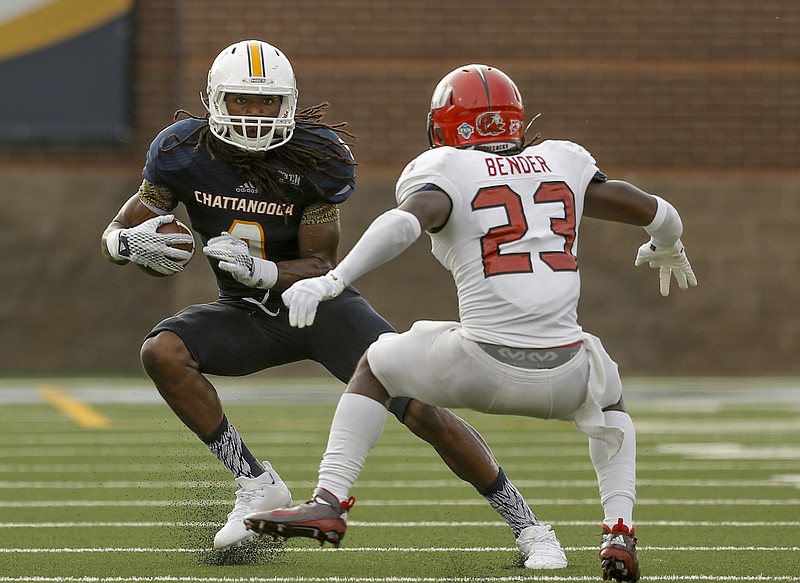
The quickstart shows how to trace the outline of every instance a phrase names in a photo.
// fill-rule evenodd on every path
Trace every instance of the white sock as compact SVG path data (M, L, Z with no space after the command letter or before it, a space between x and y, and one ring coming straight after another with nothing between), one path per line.
M319 468L317 487L325 489L337 496L340 501L346 500L352 487L359 475L367 456L379 439L384 429L387 410L381 403L363 395L352 393L344 393L340 399L331 426L327 447Z
M611 460L607 459L607 447L604 441L596 439L589 439L590 456L597 475L601 504L604 511L604 524L613 527L620 518L627 527L633 527L632 513L636 498L636 437L633 422L627 413L619 411L608 411L604 413L606 425L613 427L618 427L624 431L623 443L618 453Z

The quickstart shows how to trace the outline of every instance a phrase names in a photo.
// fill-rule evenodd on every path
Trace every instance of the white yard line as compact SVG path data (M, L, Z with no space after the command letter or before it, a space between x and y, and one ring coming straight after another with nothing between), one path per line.
M51 463L0 463L0 474L46 474L50 475L99 473L140 475L161 472L165 469L163 464L112 463L81 463L69 464ZM715 471L738 470L746 469L750 471L756 469L761 472L768 471L800 470L800 465L796 459L783 459L779 460L763 459L754 460L745 467L737 460L703 459L681 459L679 465L674 461L637 461L638 472L653 471L694 471L711 469ZM420 473L429 474L446 470L441 461L414 464L389 462L377 458L374 460L370 459L371 467L377 470L415 474ZM592 467L587 458L582 461L564 462L548 461L547 466L549 472L592 472ZM205 462L181 462L181 468L186 471L209 472L218 472L221 468L220 464L215 459ZM282 461L280 463L282 471L308 469L308 463Z
M185 507L230 506L231 499L204 499L202 500L126 500L122 501L106 500L58 500L36 501L0 501L0 508L51 508L74 507L106 507L110 508L129 507ZM668 506L783 506L797 507L800 503L800 498L777 499L657 499L642 498L637 500L637 505ZM392 506L396 507L411 506L419 507L438 506L485 506L486 502L482 499L456 500L429 500L425 499L415 500L403 499L405 500L359 500L358 507L378 506L383 507ZM536 499L528 499L529 505L534 506L597 505L599 500L594 498Z
M223 522L181 522L159 521L121 522L47 522L0 522L0 528L97 528L102 527L113 528L201 528L222 526ZM351 521L347 525L356 527L401 528L480 527L498 527L507 528L506 523L501 521L407 521L403 522L393 521ZM733 528L752 527L800 527L800 521L636 521L637 526L680 527L729 527ZM574 526L597 526L597 521L587 521L551 521L550 524L555 527Z
M233 487L231 481L225 480L203 481L143 481L66 481L52 482L42 481L0 481L0 490L31 489L71 490L82 489L133 489L137 488L154 489L206 489L215 488L224 489ZM636 484L640 487L733 488L762 488L796 486L795 480L787 475L777 475L764 479L701 480L697 479L639 479ZM464 483L454 478L439 480L362 480L357 483L360 488L384 489L402 489L406 490L459 487ZM515 486L522 488L547 488L564 490L574 488L597 488L597 480L534 480L516 479ZM304 482L286 482L290 488L301 488L309 485Z
M327 547L282 547L279 552L284 553L309 553L340 552L353 553L366 552L405 553L409 554L420 553L460 552L474 553L495 552L519 552L518 547L506 547L343 547L339 548ZM68 553L72 554L95 553L174 553L179 554L209 552L209 548L163 548L141 547L60 547L58 548L0 548L0 554L51 554ZM665 547L643 545L636 547L640 550L666 552L800 552L800 546L687 546ZM572 552L585 551L597 552L598 546L565 546L563 550Z
M598 576L525 575L521 576L471 578L467 577L303 577L183 577L169 576L127 577L0 577L0 583L496 583L537 582L598 582ZM647 576L647 581L681 582L685 581L734 582L800 582L800 576L719 576L696 574L694 575L675 575Z

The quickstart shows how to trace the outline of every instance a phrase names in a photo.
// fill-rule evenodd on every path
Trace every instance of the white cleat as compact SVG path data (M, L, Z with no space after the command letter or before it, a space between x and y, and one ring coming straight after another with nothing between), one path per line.
M238 486L234 508L228 515L226 524L216 533L214 540L214 548L218 550L240 545L256 536L256 532L246 529L243 520L244 516L252 513L284 507L292 506L292 497L287 487L269 463L263 462L266 472L255 478L240 477L236 479Z
M516 541L518 547L524 556L524 566L528 569L562 569L567 567L568 562L560 543L550 525L537 525L523 529Z

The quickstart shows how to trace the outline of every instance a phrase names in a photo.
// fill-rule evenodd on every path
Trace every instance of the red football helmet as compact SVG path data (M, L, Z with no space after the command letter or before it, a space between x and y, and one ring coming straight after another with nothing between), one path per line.
M524 109L520 93L515 83L504 73L496 68L480 64L470 64L455 69L440 81L433 94L428 120L429 141L432 147L446 146L461 147L481 146L492 151L501 151L520 146L523 142L524 130Z

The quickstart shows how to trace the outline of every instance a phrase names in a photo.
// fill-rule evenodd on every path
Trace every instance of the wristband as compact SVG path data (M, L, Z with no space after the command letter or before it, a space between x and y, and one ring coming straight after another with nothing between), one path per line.
M272 261L258 258L254 258L252 280L251 286L262 289L270 289L276 284L278 277L278 268L276 263Z
M644 226L645 231L651 236L653 245L657 248L671 247L675 244L682 234L683 226L679 215L677 211L670 203L658 196L654 196L658 204L657 210L654 218L649 225Z
M106 237L106 247L111 257L116 260L130 261L130 252L127 243L127 238L121 238L121 236L123 229L117 229L110 232ZM129 255L123 255L126 251Z

